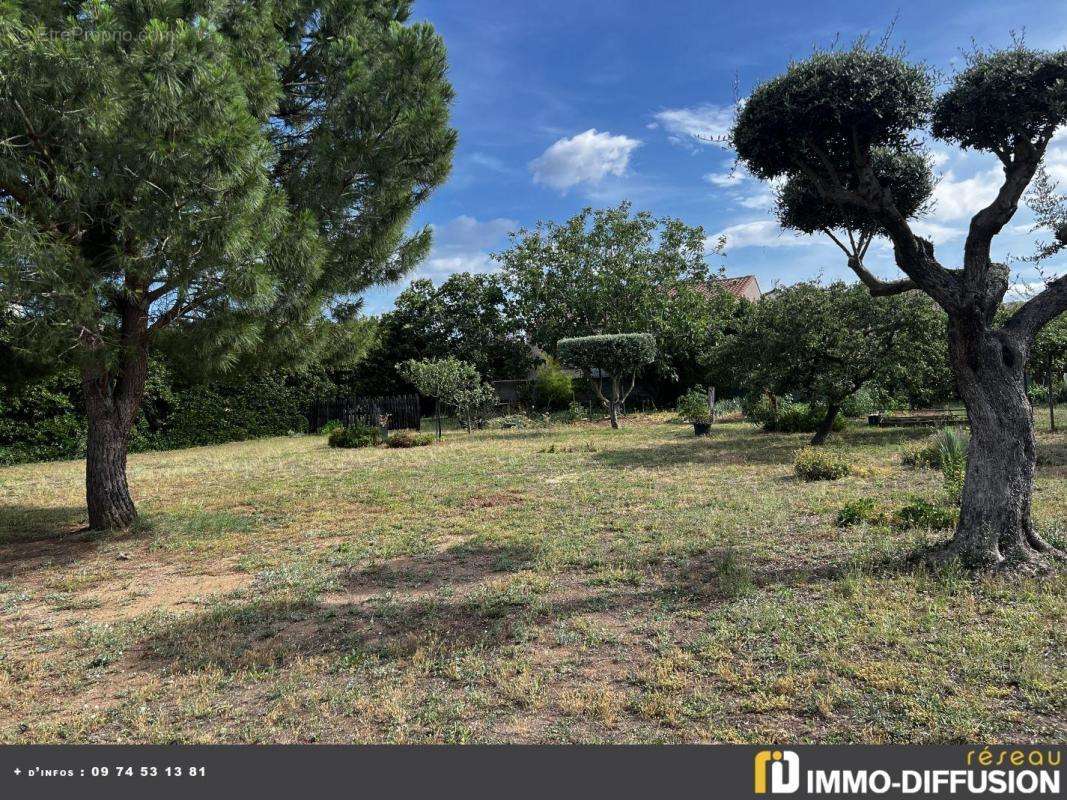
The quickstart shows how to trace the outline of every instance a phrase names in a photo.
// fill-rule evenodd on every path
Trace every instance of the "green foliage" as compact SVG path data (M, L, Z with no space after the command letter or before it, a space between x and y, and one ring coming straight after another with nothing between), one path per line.
M711 413L709 408L707 391L702 387L697 386L692 388L677 401L676 410L681 418L692 423L707 423L711 421Z
M178 378L165 361L152 358L143 402L131 433L129 447L131 451L172 449L299 432L306 428L305 408L309 399L309 387L299 376L279 374L252 375L214 383L189 385ZM85 457L86 427L80 384L74 371L67 369L40 381L14 387L0 387L0 462L9 463Z
M135 418L150 348L185 358L182 370L241 374L251 356L295 362L336 344L341 324L331 326L321 312L332 299L401 277L429 250L430 229L407 232L413 212L448 175L456 137L447 120L453 96L443 42L426 23L409 24L410 2L328 0L266 3L74 2L0 4L0 310L20 309L4 320L3 361L15 345L49 367L83 370L96 388L86 408L124 436L133 423L131 447L203 443L298 428L295 399L263 383L183 391L166 410L167 426ZM33 429L66 448L76 427L68 418L58 430ZM47 453L34 443L31 455Z
M653 362L656 356L656 341L652 335L645 333L608 334L562 339L556 345L560 361L566 365L587 373L597 370L614 378L631 375L643 366Z
M379 445L380 439L380 433L377 427L359 425L337 428L329 434L328 443L330 447L339 448L361 448Z
M789 396L778 398L776 403L765 394L754 400L746 400L743 405L746 417L769 432L794 433L815 431L828 413L825 407L795 401ZM848 424L843 416L839 415L834 418L832 430L837 431L843 430Z
M954 527L958 518L958 510L950 505L928 501L922 498L913 498L903 506L895 510L889 510L882 506L873 498L861 498L845 503L837 514L836 523L837 527L850 527L864 523L882 526L888 525L903 529L932 529L937 530Z
M937 530L955 527L958 519L958 509L942 505L920 498L915 498L908 504L896 511L893 516L893 524L898 527L908 529L930 529Z
M776 197L776 211L781 227L809 234L833 230L843 230L855 235L869 235L883 233L880 225L869 213L858 207L836 203L824 196L813 181L803 173L790 176ZM925 157L914 153L897 153L880 148L873 151L872 168L881 185L888 187L898 208L908 217L919 215L924 211L933 192L933 179L930 165ZM855 182L854 173L846 173L846 181Z
M866 523L876 525L886 524L891 516L872 498L860 498L860 499L847 502L839 511L836 517L836 526L841 527L848 527Z
M896 411L905 409L907 404L892 396L883 386L871 383L867 383L855 393L847 398L841 405L841 414L846 417L860 417L890 411Z
M473 364L482 375L495 380L523 377L533 361L516 319L509 311L506 297L498 276L456 273L437 287L428 279L417 279L397 297L393 309L382 316L377 342L368 359L358 371L357 391L364 394L394 394L407 390L395 366L407 360L442 359L450 356Z
M558 357L557 342L571 338L621 332L649 332L659 345L655 371L662 379L687 385L706 380L706 353L739 302L726 292L708 291L713 276L705 257L705 231L676 219L657 218L646 212L633 212L628 202L617 207L599 210L586 209L563 223L541 222L532 230L523 229L514 234L509 248L493 256L498 261L515 318L536 346Z
M420 393L428 397L436 398L440 403L454 410L456 414L465 420L469 431L475 421L481 422L488 418L498 401L495 391L491 385L482 383L481 377L473 364L450 357L438 360L410 360L397 365L397 369L406 380L415 386Z
M1030 141L1050 134L1067 121L1067 51L1049 52L1037 51L1018 45L1004 51L972 53L967 68L955 76L950 89L938 98L933 111L932 132L937 138L956 143L965 148L997 153L1007 142Z
M824 410L834 406L843 411L848 401L864 387L877 388L883 397L898 387L903 394L916 394L921 388L911 381L946 372L947 361L944 314L928 297L918 293L876 298L862 285L837 282L824 286L814 282L803 282L780 289L747 309L716 350L715 359L742 376L750 394L769 393L778 396L792 395ZM814 426L799 420L787 429L814 430ZM779 421L793 412L781 407L778 416ZM769 416L755 414L757 421L765 423Z
M572 377L562 369L556 359L548 357L545 363L538 367L534 381L535 394L538 405L548 409L555 409L566 408L573 400L574 395Z
M953 502L957 504L961 503L967 465L967 453L969 442L969 436L963 431L959 429L945 429L939 433L936 438L939 455L940 467L942 471L946 496Z
M318 434L321 435L328 436L336 430L343 428L344 426L342 422L338 420L329 420L319 429Z
M387 438L385 443L391 448L408 448L432 445L435 439L434 434L428 433L421 433L408 430L402 430L391 433Z
M844 457L822 448L806 447L797 451L794 458L794 472L800 478L806 481L834 480L850 475L851 468L848 462Z
M563 415L563 421L569 424L574 424L584 419L587 415L586 410L580 403L572 400Z
M962 482L966 469L967 450L969 442L969 435L963 429L944 429L927 438L909 443L902 449L901 458L902 464L918 469L937 469L943 472L949 495L959 494L953 489L962 488Z
M815 161L825 157L826 164L845 173L855 154L877 147L907 153L914 130L926 124L933 106L933 81L923 66L909 64L884 50L866 48L862 44L842 52L817 52L806 60L792 63L784 74L756 87L739 113L731 138L740 158L754 175L767 179L797 173L798 150L803 158Z

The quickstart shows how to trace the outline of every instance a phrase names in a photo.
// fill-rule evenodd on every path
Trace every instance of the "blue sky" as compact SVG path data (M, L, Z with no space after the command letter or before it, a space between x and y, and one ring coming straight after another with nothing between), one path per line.
M439 282L455 271L489 271L495 267L488 254L505 246L507 232L543 219L563 220L587 205L607 206L629 198L636 207L703 226L711 239L727 234L726 268L729 274L756 274L764 288L811 277L850 277L839 251L826 241L782 233L773 222L768 188L732 168L732 153L704 140L727 129L736 98L813 49L866 34L879 40L896 18L892 42L906 47L910 55L950 74L973 40L983 46L1008 45L1012 31L1021 32L1032 47L1067 48L1067 17L1062 0L943 0L894 3L664 0L657 2L630 0L416 0L414 18L431 21L446 42L457 97L452 120L460 135L452 176L420 210L414 223L434 226L434 250L416 273L397 285L377 288L366 295L368 313L383 312L412 277L429 277ZM932 147L941 177L935 210L920 226L934 241L944 264L955 266L969 216L993 195L999 171L993 158L934 143ZM998 245L1000 258L1029 252L1028 217L1022 212ZM1048 156L1049 171L1067 186L1067 135L1058 136ZM868 265L885 276L893 273L888 247L873 247ZM1035 281L1035 275L1015 266L1021 283Z

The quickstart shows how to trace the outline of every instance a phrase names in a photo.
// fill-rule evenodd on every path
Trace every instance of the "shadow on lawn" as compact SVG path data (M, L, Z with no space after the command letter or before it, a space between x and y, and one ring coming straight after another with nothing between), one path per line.
M0 506L0 545L22 543L64 537L84 528L86 521L86 513L84 507L37 507L17 505L13 506Z
M39 569L72 563L95 551L99 542L130 539L143 536L146 528L142 526L126 531L88 531L85 507L54 507L0 506L0 578L26 574Z
M730 559L727 551L708 551L695 558L663 565L650 583L638 586L591 587L586 573L566 573L549 576L547 586L531 590L517 571L535 555L525 547L460 548L433 555L398 559L381 566L352 571L341 581L343 590L316 598L275 597L221 605L206 613L184 617L149 635L136 650L144 661L188 672L216 668L228 671L281 666L297 659L324 655L347 659L351 664L401 662L420 652L430 658L471 650L488 656L496 649L529 640L532 626L547 628L590 613L618 616L624 625L631 614L661 614L666 608L695 609L706 613L729 604L739 595L724 564ZM836 580L856 568L854 561L752 571L747 591ZM892 572L904 567L904 561L865 565L870 572Z
M592 459L608 467L622 469L636 467L655 468L697 463L712 466L721 464L792 465L795 450L808 445L810 434L787 434L769 433L750 428L744 429L713 429L711 437L695 437L688 432L669 441L648 447L605 449L593 455ZM878 446L890 447L901 445L910 440L925 438L931 430L923 428L857 428L833 435L828 444L831 448Z

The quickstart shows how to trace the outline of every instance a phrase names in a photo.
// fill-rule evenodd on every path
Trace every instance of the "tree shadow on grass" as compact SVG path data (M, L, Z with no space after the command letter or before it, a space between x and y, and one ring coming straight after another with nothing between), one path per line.
M36 507L20 505L0 505L0 545L22 543L65 537L84 528L86 521L86 513L84 507Z
M510 553L508 548L447 551L430 556L398 559L380 566L349 572L339 591L316 598L281 596L247 599L219 605L207 612L165 622L133 649L141 664L188 672L214 668L233 673L243 669L281 667L297 659L318 656L348 659L352 664L403 662L420 652L431 656L472 650L485 655L529 639L530 627L555 626L586 614L611 615L623 620L635 614L662 614L665 609L710 611L730 604L745 591L837 580L856 569L855 561L757 569L739 583L727 551L711 551L661 567L656 577L642 585L591 586L588 574L577 572L548 576L548 584L532 590L515 568L528 553L524 547ZM869 571L890 572L905 568L904 559L869 565Z
M605 449L594 454L591 460L612 468L659 468L690 464L723 465L792 465L795 451L809 443L810 434L790 434L770 433L754 428L714 430L710 437L696 437L688 434L648 447ZM929 430L920 428L857 428L834 434L827 444L830 449L875 446L899 446L910 440L921 439L929 435Z
M142 528L124 532L88 531L85 507L53 507L1 506L0 511L0 577L12 577L47 567L72 563L94 551L102 539L131 538L142 534Z

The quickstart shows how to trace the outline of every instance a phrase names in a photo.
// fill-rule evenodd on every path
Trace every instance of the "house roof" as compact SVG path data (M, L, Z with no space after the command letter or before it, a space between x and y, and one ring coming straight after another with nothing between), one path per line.
M733 296L740 299L758 300L762 295L757 279L753 274L744 276L713 278L710 282L699 287L705 290L709 295L713 287L721 289Z
M757 297L762 294L760 290L757 278L753 275L746 275L735 277L725 277L713 279L713 283L726 291L735 297L740 298L748 296L748 293L753 287Z

